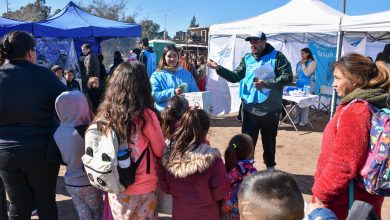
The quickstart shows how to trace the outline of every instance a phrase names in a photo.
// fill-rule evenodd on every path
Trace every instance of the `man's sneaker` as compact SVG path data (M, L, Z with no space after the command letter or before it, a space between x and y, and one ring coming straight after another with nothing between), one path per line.
M267 171L268 170L272 171L275 170L274 166L270 167L267 167Z
M303 122L299 123L300 126L305 126L309 123L301 123Z

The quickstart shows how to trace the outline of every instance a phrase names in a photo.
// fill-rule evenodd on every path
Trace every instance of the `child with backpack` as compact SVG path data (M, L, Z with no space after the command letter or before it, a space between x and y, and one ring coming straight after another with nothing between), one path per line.
M92 186L89 181L81 160L81 157L84 153L84 135L86 127L90 124L91 120L90 111L87 100L83 93L79 91L67 91L69 92L64 92L57 97L55 104L56 111L61 123L54 134L54 139L61 153L62 158L66 165L66 171L64 176L66 187L66 189L71 196L80 219L91 220L97 220L101 219L103 206L102 191Z
M253 166L254 150L253 142L250 136L245 134L238 134L233 137L230 141L228 146L225 152L225 166L228 173L228 177L230 181L230 190L228 196L223 200L222 207L222 219L227 220L235 220L240 218L238 207L238 200L237 195L240 185L244 178L256 172L256 168Z
M342 220L347 218L349 205L355 200L367 202L373 206L376 214L380 217L382 204L384 200L383 196L372 194L367 191L357 180L362 176L368 158L372 156L367 153L371 151L370 145L373 141L372 129L377 127L388 131L390 124L380 125L373 124L373 114L372 109L367 102L379 109L386 107L386 102L389 97L388 93L390 86L390 69L382 62L373 62L368 58L362 55L354 53L350 53L343 56L333 64L334 81L332 86L336 89L337 94L342 97L340 104L334 116L328 123L324 131L322 141L321 152L319 156L312 189L313 195L313 202L332 210L336 215L338 219ZM389 145L387 134L384 131L383 147L388 149ZM373 179L372 183L377 182L378 179ZM357 99L364 100L364 102L360 101L353 101Z
M103 121L108 125L103 128L103 132L107 132L106 128L114 128L118 139L130 153L131 161L139 161L139 165L135 171L135 181L127 186L124 192L116 193L108 193L109 201L114 219L157 219L157 196L156 191L158 183L156 159L163 155L163 150L167 147L163 137L157 112L154 107L154 103L151 93L151 85L144 65L136 62L132 63L128 62L124 62L117 67L111 77L106 90L104 98L100 106L94 121Z
M181 95L177 95L172 97L168 100L167 105L161 113L162 123L162 128L163 134L165 139L169 140L179 125L179 122L185 112L189 110L189 104L185 97Z
M229 188L229 184L219 149L210 147L205 141L210 125L210 121L209 117L205 111L200 109L186 111L183 116L176 131L173 135L165 153L162 159L163 168L159 174L160 180L160 186L164 192L172 195L173 199L173 208L172 215L173 219L184 219L188 220L195 219L220 219L219 205L219 201L227 196Z

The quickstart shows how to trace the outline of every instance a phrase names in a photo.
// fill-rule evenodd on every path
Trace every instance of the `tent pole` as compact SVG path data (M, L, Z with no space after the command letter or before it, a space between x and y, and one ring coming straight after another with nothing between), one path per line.
M336 57L336 61L340 58L342 49L343 40L344 36L344 32L342 31L341 30L341 24L340 26L340 30L338 33L337 44ZM337 95L335 88L333 88L332 94L331 105L330 118L332 118L335 112L336 107ZM345 15L346 12L346 0L343 0L343 10L342 10ZM342 17L340 20L340 24L341 22L341 21Z
M344 34L343 30L338 33L337 43L336 58L337 61L340 58L342 49L342 45ZM333 88L332 93L331 105L330 116L330 120L334 115L336 107L337 95L335 88Z

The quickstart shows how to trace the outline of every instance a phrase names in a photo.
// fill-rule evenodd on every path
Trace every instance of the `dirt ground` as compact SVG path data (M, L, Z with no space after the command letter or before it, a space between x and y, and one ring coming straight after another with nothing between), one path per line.
M306 200L310 202L311 194L311 189L313 182L313 176L315 169L317 160L320 150L322 136L322 132L326 124L328 116L326 113L321 115L314 115L311 119L314 127L313 131L309 126L299 127L302 132L300 136L290 124L283 124L279 126L277 141L276 160L277 164L276 168L287 172L293 174ZM228 116L212 118L212 125L209 138L211 145L220 149L223 153L231 137L236 134L240 133L241 125L236 119L236 115L226 115ZM59 210L60 220L69 220L78 219L72 202L65 189L63 176L64 166L61 169L61 175L58 179L57 194L57 202ZM265 169L262 159L262 148L260 138L256 147L255 158L255 167L260 170ZM386 198L382 210L382 219L390 219L390 198ZM168 217L162 217L159 219L171 219Z

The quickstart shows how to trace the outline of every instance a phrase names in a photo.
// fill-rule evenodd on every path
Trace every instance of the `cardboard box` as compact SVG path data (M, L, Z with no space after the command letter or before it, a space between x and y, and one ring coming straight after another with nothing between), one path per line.
M209 91L206 91L202 92L198 92L184 93L184 97L188 100L190 108L191 106L192 108L197 107L206 111L207 113L212 114L212 110L210 93Z

